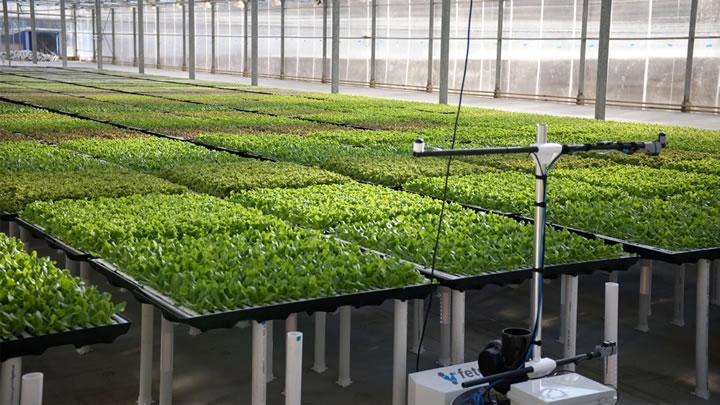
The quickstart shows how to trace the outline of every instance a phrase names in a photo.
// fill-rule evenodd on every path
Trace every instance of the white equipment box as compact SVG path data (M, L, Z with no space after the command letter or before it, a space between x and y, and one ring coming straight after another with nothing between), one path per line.
M617 401L615 389L577 374L572 373L513 384L507 395L513 405L544 405L548 404L557 405L615 405Z
M478 387L464 389L461 385L463 382L483 377L479 371L477 361L424 371L410 374L408 382L408 405L450 405L457 396L463 392L475 389Z

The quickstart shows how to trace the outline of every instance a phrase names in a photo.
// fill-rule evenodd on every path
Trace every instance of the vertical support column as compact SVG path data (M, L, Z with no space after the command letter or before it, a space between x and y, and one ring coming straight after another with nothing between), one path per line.
M339 308L340 323L339 344L339 375L337 384L344 388L348 386L352 383L350 376L350 357L351 327L351 306L344 306Z
M188 76L191 81L195 79L195 11L195 0L189 0L188 5L188 72Z
M211 1L211 73L215 74L217 69L216 60L216 47L217 49L216 42L217 44L216 37L217 34L216 29L217 22L216 19L216 3Z
M251 42L251 53L252 51L251 60L252 65L251 70L251 83L254 87L258 85L258 37L259 33L258 8L258 0L252 0L252 28L251 33L252 37Z
M452 353L451 358L452 364L459 364L464 363L465 357L464 347L465 345L465 292L454 290L452 292L452 307L453 311L451 320L452 326Z
M273 367L274 351L274 321L265 321L266 335L266 362L265 360L266 369L265 373L266 379L267 384L275 379Z
M252 374L251 405L265 405L266 401L266 377L265 373L266 369L266 327L265 323L259 323L253 320L252 325L253 334L252 349ZM257 0L252 0L255 4Z
M605 285L605 295L604 340L609 341L613 341L619 344L618 339L618 319L619 297L619 284L608 281ZM618 386L618 378L617 369L618 359L617 354L608 357L604 359L604 384L609 384L617 388Z
M141 341L140 364L140 373L138 405L152 405L153 360L154 306L147 304L141 304L142 313L141 324Z
M434 0L429 0L429 14L428 43L428 54L427 73L427 77L426 92L432 92L433 64L433 57L434 35L434 14L435 4Z
M115 8L111 8L110 10L111 14L111 47L112 55L111 64L115 64L116 62L116 40L115 17Z
M448 104L448 95L449 79L448 75L449 67L449 45L450 19L451 5L450 0L441 0L442 4L441 11L441 41L439 82L440 86L439 91L439 104Z
M619 272L617 271L610 271L608 275L608 281L611 282L618 283L619 279Z
M160 380L159 405L172 405L172 399L174 347L174 324L163 317L161 320L161 342L160 365Z
M502 61L502 50L504 11L504 0L498 0L498 8L497 35L495 75L495 80L494 97L496 98L500 97L501 93L501 83Z
M410 352L417 354L423 353L424 349L420 345L421 338L424 320L424 306L425 302L422 298L413 300L412 325L412 332Z
M2 362L0 377L0 403L10 405L19 405L20 403L22 368L22 357L15 357Z
M31 31L32 53L32 63L37 65L37 49L38 45L37 36L37 30L35 10L35 0L30 0L31 25Z
M137 0L138 30L137 44L138 56L138 72L143 75L145 66L144 59L144 19L143 6L144 0ZM190 0L191 3L194 0Z
M333 0L332 17L332 44L331 77L331 93L336 94L339 92L339 73L340 51L339 43L340 41L340 0Z
M286 333L292 332L294 331L298 331L298 326L297 315L296 313L294 314L290 314L286 319L285 325L286 327Z
M3 19L5 46L5 53L7 61L9 66L11 65L10 42L9 25L9 21L7 0L2 0L3 10ZM64 20L64 0L61 0L61 20ZM65 58L65 54L63 51L63 55Z
M674 300L673 305L674 311L674 315L672 323L677 326L683 327L685 323L684 320L684 308L685 276L685 264L677 265L675 272L674 285Z
M649 329L648 324L648 314L650 306L650 280L652 268L652 262L647 259L641 259L640 285L638 319L638 324L636 329L642 332L648 332Z
M720 259L715 259L713 262L713 268L712 272L714 273L714 289L711 302L714 305L720 306Z
M325 348L326 326L326 321L327 313L323 312L315 312L315 330L314 353L314 363L312 369L318 373L322 373L327 370L325 359Z
M581 31L580 56L579 63L579 70L578 91L576 101L577 104L582 105L585 103L584 89L585 79L586 52L587 46L587 33L589 10L589 0L583 0L583 9Z
M97 44L96 37L97 39L96 21L96 17L95 19L96 14L95 9L91 9L91 19L92 37L91 41L92 45L92 62L97 62Z
M450 354L451 350L451 292L449 288L441 286L438 290L440 298L440 350L438 364L442 366L449 366L451 363L451 359Z
M560 279L561 283L560 292L561 293L560 300L560 331L558 337L556 341L561 344L564 344L564 332L566 328L566 293L568 278L571 275L567 275L563 274Z
M328 5L328 0L322 0L323 12L323 38L322 42L323 46L322 67L322 72L321 83L327 83L327 39Z
M371 5L371 50L370 73L370 79L369 86L373 89L376 85L376 37L377 15L377 9L376 0L372 0Z
M181 4L182 22L182 71L188 71L187 62L187 20L185 4Z
M73 22L74 38L73 36L74 54L75 60L80 60L79 56L78 47L78 34L77 11L77 6L73 4L73 9L72 14Z
M301 405L302 377L302 367L303 335L300 331L287 332L286 342L287 364L286 363L285 405Z
M244 22L244 61L243 76L246 77L248 76L248 59L249 61L248 52L248 34L249 30L248 25L248 0L243 0Z
M133 66L137 66L138 62L137 37L138 39L137 32L137 8L133 6L132 11L132 26L133 48Z
M407 381L407 340L408 306L408 301L394 300L394 324L393 347L393 386L392 405L406 405Z
M161 68L160 56L161 52L160 42L161 44L160 35L161 26L160 17L160 8L158 4L155 4L156 18L156 26L155 28L156 32L155 36L156 42L156 70Z
M102 15L102 0L95 0L95 12L96 34L96 49L97 69L102 71L103 67L103 38Z
M565 279L565 301L564 312L565 323L563 333L563 358L576 356L577 319L578 293L578 286L579 276L563 275ZM575 364L570 364L565 367L566 370L575 371Z
M280 0L281 14L280 37L280 70L279 77L281 80L285 79L285 10L286 12L285 4L285 0Z
M42 405L43 391L43 384L44 376L42 372L32 372L34 373L29 373L22 376L21 387L21 395L22 400L21 405Z
M697 18L698 0L692 0L691 3L688 40L685 72L684 91L684 95L681 107L681 111L688 112L691 110L691 105L690 101L692 81L692 74L694 53L695 31Z
M710 261L706 259L700 259L697 264L696 322L696 387L693 394L698 397L707 400L710 398L708 374L709 352L708 340L709 338L709 295Z
M595 110L595 119L600 120L605 120L607 85L607 80L609 60L609 42L612 8L612 0L602 0L601 5L597 66L596 93Z

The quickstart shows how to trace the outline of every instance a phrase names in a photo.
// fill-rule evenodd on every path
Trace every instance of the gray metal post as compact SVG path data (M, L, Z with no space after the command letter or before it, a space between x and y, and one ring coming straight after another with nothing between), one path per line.
M194 80L195 78L195 21L195 4L194 0L189 0L188 5L188 75L189 79Z
M93 52L92 57L92 61L95 62L97 61L97 40L96 42L97 35L97 31L95 13L95 9L91 9L91 20L92 36L92 40L91 38Z
M370 79L369 86L373 88L376 86L376 33L377 13L377 9L376 0L372 0L371 5L372 9L371 14L371 50L370 73Z
M448 104L448 93L449 79L448 75L449 67L449 44L450 22L451 5L450 0L442 0L441 25L441 39L440 62L440 69L439 76L440 85L439 104Z
M158 4L155 4L156 16L156 28L155 26L156 33L155 38L156 36L156 69L160 69L161 66L160 59L160 8Z
M137 11L135 7L133 7L132 10L133 11L132 16L132 27L133 33L132 31L133 39L133 66L137 66L137 54L138 56L137 47Z
M181 3L182 23L182 71L187 71L187 22L185 5Z
M10 40L9 29L9 21L7 0L2 0L3 8L3 17L4 33L6 58L9 66L11 65L10 45L9 38ZM62 18L64 18L64 0L61 0ZM63 51L63 57L65 54Z
M248 0L243 0L244 8L244 61L243 76L246 77L248 76Z
M258 0L252 0L252 10L251 47L251 53L252 51L251 60L251 85L256 86L258 85L258 37L259 33L258 14Z
M426 92L432 92L433 65L433 57L434 35L434 13L435 5L434 0L430 0L429 7L429 16L428 45L428 54L427 73L427 77Z
M494 98L500 97L500 93L502 65L502 49L504 10L504 0L498 0L498 23L496 55L495 78Z
M62 66L67 68L67 24L66 17L65 0L60 0L60 13L61 35L60 43L61 48L60 50L62 58Z
M216 22L217 24L216 17L216 6L215 2L211 2L211 72L212 74L216 73L217 66L216 65Z
M581 105L585 103L584 89L586 56L587 40L587 33L589 9L589 0L583 0L583 12L582 16L581 39L580 48L579 71L578 90L576 103Z
M322 42L323 46L322 66L322 70L321 83L327 83L327 37L328 5L328 0L323 0L323 38Z
M599 38L597 65L597 74L595 112L595 119L600 120L604 120L606 107L607 81L609 56L609 39L611 20L612 0L602 0L601 7Z
M332 44L331 77L331 93L336 94L339 92L339 68L340 50L339 46L340 38L340 0L333 0L332 17Z
M75 60L80 60L79 58L78 45L78 34L77 13L77 9L76 5L73 5L73 10L72 14L73 22L74 38L73 36L74 46L74 54Z
M38 46L37 37L37 31L35 11L35 0L30 0L31 23L31 27L32 33L31 31L32 51L32 63L37 65L37 50Z
M684 89L684 96L681 108L681 111L685 112L689 112L691 108L690 100L692 80L692 73L694 52L695 32L697 16L698 0L692 0L691 5L689 28L687 52L685 76Z
M111 46L112 56L111 63L114 64L116 63L116 40L115 17L115 10L116 9L112 8L110 9L111 15Z
M281 80L285 78L285 0L280 0L281 14L280 39L280 72L279 77Z
M144 0L137 0L137 10L138 20L137 29L138 27L137 34L138 34L137 39L138 63L138 72L143 75L144 71L144 21L143 4Z

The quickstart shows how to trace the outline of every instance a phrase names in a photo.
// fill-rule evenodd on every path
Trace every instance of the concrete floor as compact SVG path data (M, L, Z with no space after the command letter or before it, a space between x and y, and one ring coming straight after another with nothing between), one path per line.
M720 130L720 114L700 113L684 113L675 111L645 110L633 108L606 107L606 120L639 122L692 127L705 129ZM539 101L473 96L464 95L463 105L494 109L506 111L588 118L594 118L594 105L580 105ZM340 85L340 93L345 94L380 98L437 103L439 94L421 91L390 89L351 85ZM330 93L330 85L321 83L259 78L259 85L264 87L323 93ZM250 78L241 75L215 74L196 72L196 80L233 83L250 84ZM145 73L149 75L158 75L176 78L187 78L188 73L179 70L157 69L146 66ZM137 67L118 65L104 64L104 70L137 73ZM71 68L96 69L96 64L89 62L81 62L69 61L67 65ZM457 105L459 96L450 94L448 101L450 105ZM34 66L60 66L61 62L44 62ZM33 66L30 62L13 63L14 66Z
M639 279L638 267L620 274L619 387L622 404L699 404L720 403L720 346L712 343L720 342L720 311L717 306L710 306L710 373L711 401L705 401L690 395L694 388L695 280L694 266L688 266L686 286L686 327L672 326L673 266L655 262L652 297L653 302L649 333L636 331ZM93 272L91 282L127 304L126 315L134 322L130 332L111 345L97 345L91 353L79 356L70 346L49 349L43 356L24 358L23 372L40 371L45 374L45 404L132 404L137 400L139 375L140 307L130 294L109 286L101 276ZM327 371L320 375L312 371L314 328L313 317L300 313L298 324L305 337L303 368L303 405L364 405L389 404L391 399L393 310L391 301L381 306L354 309L352 317L352 385L344 389L337 385L338 316L329 315L327 319ZM251 380L251 328L214 330L199 336L189 336L187 326L180 325L175 328L174 404L249 404ZM466 361L472 361L488 340L498 338L500 330L506 327L527 325L529 282L518 286L489 286L482 290L467 292L466 327ZM580 277L577 352L589 351L603 339L603 286L608 274L600 272ZM562 355L562 346L554 341L559 332L559 280L546 281L544 309L544 354L557 358ZM268 384L268 404L283 404L284 379L284 321L274 321L274 374L278 378ZM433 368L439 352L438 300L434 299L426 336L426 351L421 357L421 369ZM154 358L154 399L158 398L159 376L159 316L156 311ZM596 380L602 380L602 361L582 363L577 371ZM416 356L408 352L408 372L414 371ZM44 248L39 254L52 255L56 253Z

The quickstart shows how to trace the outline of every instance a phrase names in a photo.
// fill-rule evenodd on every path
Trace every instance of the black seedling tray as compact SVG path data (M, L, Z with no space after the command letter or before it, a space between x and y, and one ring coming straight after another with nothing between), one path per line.
M97 344L108 344L113 342L120 336L128 332L131 324L125 317L116 314L112 317L113 323L109 325L80 329L70 330L46 335L22 338L6 341L0 341L0 361L5 361L11 358L43 354L48 348L66 345L73 345L77 348L88 345Z
M91 255L72 247L60 240L54 237L45 231L45 229L37 225L31 223L19 217L16 220L17 225L29 232L32 237L45 240L48 245L52 248L62 250L71 260L80 261L85 261L89 259Z

